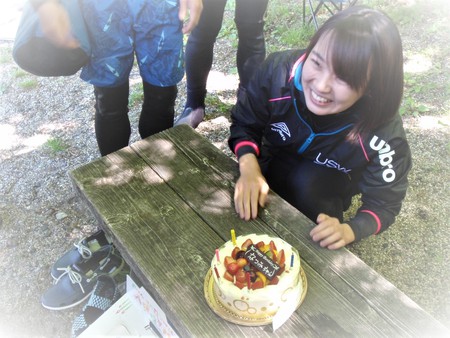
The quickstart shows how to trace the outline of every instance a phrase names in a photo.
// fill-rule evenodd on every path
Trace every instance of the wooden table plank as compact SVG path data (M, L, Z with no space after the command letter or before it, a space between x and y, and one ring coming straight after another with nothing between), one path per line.
M106 232L111 235L115 244L149 292L163 309L177 332L183 337L192 336L210 337L217 336L265 336L284 337L289 334L286 327L274 334L268 332L266 327L248 327L238 326L220 319L211 311L204 297L203 285L215 248L223 244L223 239L219 236L160 179L129 147L120 151L81 167L71 172L71 177Z
M233 194L233 185L229 182L235 182L238 175L236 162L226 156L208 142L203 142L202 137L184 125L173 129L168 133L162 133L157 139L135 143L132 147L156 170L166 182L179 192L183 199L195 210L226 240L229 236L229 228L235 228L237 233L260 232L276 234L298 248L305 261L313 265L316 272L342 294L346 295L359 311L371 314L368 319L374 326L378 324L380 332L389 335L399 332L412 335L425 332L439 334L445 329L411 300L382 277L346 249L332 251L321 248L310 240L309 232L312 226L312 222L279 197L272 193L268 206L261 214L261 218L251 222L244 222L235 215L232 198ZM163 142L175 145L186 157L174 159L166 155L162 158L153 156ZM220 216L197 209L202 200L208 205L220 206ZM157 170L161 163L177 170L178 177L168 177L165 171ZM210 200L210 196L214 196L214 204ZM348 324L348 319L344 317L343 322ZM203 194L203 189L207 189L207 193Z
M237 164L188 127L180 126L138 142L127 148L74 170L71 177L108 233L112 234L117 246L132 265L148 290L160 304L181 336L266 336L320 336L327 335L352 336L354 331L359 336L414 336L434 327L436 333L442 333L442 327L399 291L345 249L334 252L320 248L310 240L308 233L311 227L311 221L274 194L270 194L270 203L257 220L245 223L236 216L232 202L233 184L237 177ZM249 328L228 323L218 318L209 308L203 296L203 281L215 248L230 238L231 227L239 234L258 232L273 234L285 239L299 250L310 286L304 303L291 319L274 334L269 332L269 327ZM415 319L419 325L411 323Z

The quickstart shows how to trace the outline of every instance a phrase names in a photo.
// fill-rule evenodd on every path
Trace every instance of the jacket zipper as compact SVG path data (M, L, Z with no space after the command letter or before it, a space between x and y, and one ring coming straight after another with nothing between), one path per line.
M319 136L330 136L335 135L351 127L353 124L351 123L339 129L332 132L320 133L315 133L312 129L310 125L303 119L299 113L297 106L297 99L293 97L294 105L296 113L299 118L302 122L303 124L307 126L310 132L309 136L302 145L298 148L297 152L299 155L304 153L311 144L316 137Z

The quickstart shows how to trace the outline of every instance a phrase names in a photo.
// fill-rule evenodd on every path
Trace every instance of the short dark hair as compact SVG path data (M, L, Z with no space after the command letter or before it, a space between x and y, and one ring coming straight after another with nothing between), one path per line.
M396 26L388 16L380 11L363 6L353 6L334 15L324 23L312 38L306 52L306 58L322 36L329 36L332 67L337 77L346 82L352 89L363 92L363 97L353 106L361 117L350 134L351 139L360 134L372 130L391 119L397 114L403 94L403 54L401 38Z

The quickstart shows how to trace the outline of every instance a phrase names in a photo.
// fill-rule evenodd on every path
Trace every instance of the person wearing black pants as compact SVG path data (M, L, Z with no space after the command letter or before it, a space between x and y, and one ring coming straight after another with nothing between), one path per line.
M144 98L139 123L139 135L144 138L173 126L175 100L177 93L177 85L184 75L183 34L190 32L198 22L202 8L201 0L143 0L139 1L129 0L80 0L79 5L82 12L85 26L90 38L90 53L88 62L82 67L80 78L94 86L95 104L95 130L100 153L104 156L128 145L131 129L128 113L129 77L135 57L136 58L143 84ZM72 36L70 29L71 25L66 8L58 0L29 0L38 13L43 34L55 45L65 48L75 48L80 44ZM189 20L183 25L183 19L189 11Z
M183 113L178 118L174 125L188 124L194 128L203 120L205 111L205 103L207 78L212 66L214 44L222 25L225 6L228 0L203 0L203 11L199 23L190 35L187 42L185 54L187 89L187 99ZM248 82L255 70L264 60L266 55L264 32L264 17L269 0L236 0L235 9L235 22L238 33L238 45L236 59L237 67L240 81L239 90L246 88Z

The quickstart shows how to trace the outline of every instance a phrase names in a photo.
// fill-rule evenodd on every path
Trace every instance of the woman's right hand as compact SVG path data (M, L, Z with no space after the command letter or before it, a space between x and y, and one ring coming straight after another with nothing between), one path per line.
M234 197L235 209L241 219L249 220L257 217L259 206L264 207L269 190L269 187L263 175L262 175L260 167L256 157L254 154L249 153L240 157L239 162L240 176L236 183Z
M37 10L43 34L55 45L63 48L72 49L79 47L79 42L72 36L69 16L66 10L59 2L50 0L41 4Z

